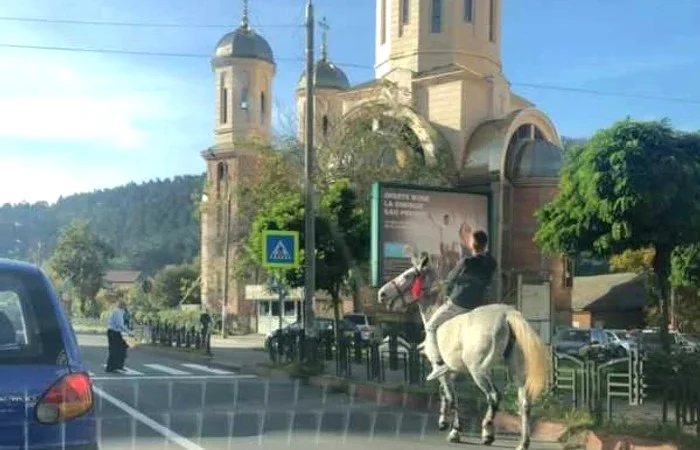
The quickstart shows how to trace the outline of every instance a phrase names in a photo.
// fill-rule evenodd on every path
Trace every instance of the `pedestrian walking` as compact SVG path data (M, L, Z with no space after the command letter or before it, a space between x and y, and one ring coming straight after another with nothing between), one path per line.
M124 301L119 301L109 317L107 325L108 351L108 356L105 371L112 372L124 369L124 365L127 355L127 350L129 347L123 337L123 333L133 337L133 333L125 326L124 319L126 305Z

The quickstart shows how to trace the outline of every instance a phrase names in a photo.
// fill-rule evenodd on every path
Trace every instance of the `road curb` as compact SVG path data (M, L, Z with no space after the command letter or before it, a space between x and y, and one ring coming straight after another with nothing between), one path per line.
M437 413L439 409L439 399L436 394L418 393L411 392L405 389L389 389L380 385L368 383L351 383L346 379L330 376L310 377L310 384L318 387L346 392L350 396L367 401L372 401L384 406L393 406L416 409L425 409ZM569 430L564 424L543 420L534 420L531 424L531 437L536 440L550 442L560 442ZM518 435L520 434L520 417L500 411L494 421L497 432ZM469 413L482 413L478 411L469 411ZM662 448L657 450L676 450Z
M587 431L584 441L586 446L586 450L605 450L609 449L620 450L680 450L676 444L668 443L663 443L653 440L628 436L600 433L592 431Z

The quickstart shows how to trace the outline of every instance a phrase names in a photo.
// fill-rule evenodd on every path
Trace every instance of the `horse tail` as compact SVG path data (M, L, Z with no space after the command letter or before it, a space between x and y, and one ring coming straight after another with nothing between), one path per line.
M538 334L518 310L513 309L507 312L506 319L514 336L516 344L520 347L524 358L525 390L531 402L536 401L547 387L550 368L549 352Z

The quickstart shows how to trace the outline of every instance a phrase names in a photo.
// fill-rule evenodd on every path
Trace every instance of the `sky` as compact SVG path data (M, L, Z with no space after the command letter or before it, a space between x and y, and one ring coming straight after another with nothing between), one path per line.
M182 174L199 174L205 169L199 152L213 143L214 83L209 59L219 38L241 22L241 0L24 0L3 3L0 17L0 203L54 201L60 196ZM700 14L699 0L504 0L502 48L503 69L515 92L529 99L552 118L562 136L583 137L626 116L644 120L668 117L678 129L700 130L700 52L700 28L695 26ZM294 89L304 66L304 0L250 0L252 26L270 42L278 64L273 93L276 123L289 130L294 104ZM331 58L346 72L353 84L373 79L375 0L315 0L317 17L326 16L330 25L329 42ZM101 21L143 24L139 26L114 26L18 20L12 18L47 19L53 21ZM176 54L180 56L150 56L101 52L62 51L55 48L111 50ZM594 91L621 95L596 95L575 90ZM188 27L158 27L154 24L180 24Z

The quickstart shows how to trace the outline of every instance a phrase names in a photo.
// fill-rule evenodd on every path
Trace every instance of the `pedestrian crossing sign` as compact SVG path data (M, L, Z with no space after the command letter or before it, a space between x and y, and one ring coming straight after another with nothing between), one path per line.
M291 269L299 267L299 233L294 231L265 230L263 233L263 247L262 264L264 268L271 269Z

